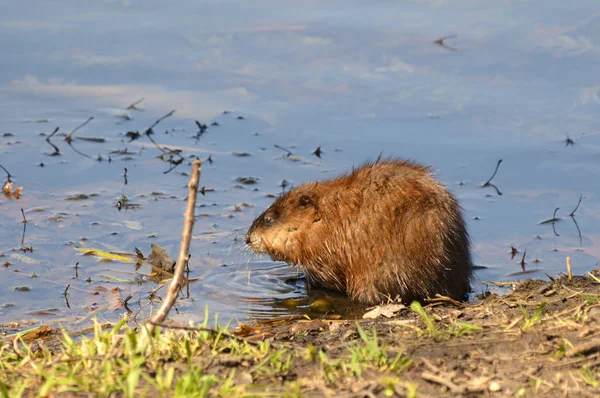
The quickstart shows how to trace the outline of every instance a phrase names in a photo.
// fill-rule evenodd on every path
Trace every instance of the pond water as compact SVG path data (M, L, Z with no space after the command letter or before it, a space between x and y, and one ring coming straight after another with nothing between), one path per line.
M120 301L131 295L127 306L142 319L149 315L149 295L159 286L148 277L149 267L84 255L77 247L132 254L137 246L146 256L155 243L177 256L191 159L203 158L201 186L191 250L191 284L173 319L201 321L206 307L224 319L244 320L305 313L315 295L291 305L288 299L307 297L297 270L252 254L244 246L242 236L253 221L282 190L282 180L290 186L330 177L383 154L414 159L431 166L462 203L472 239L476 270L475 292L493 288L481 281L507 281L531 277L544 278L565 271L565 257L570 256L574 273L584 274L600 261L600 203L598 193L600 144L600 14L595 1L561 2L500 1L489 4L471 1L419 0L404 2L313 1L189 2L127 1L61 2L0 2L0 48L5 55L0 62L0 164L10 173L15 187L24 187L19 197L0 197L0 325L16 320L85 322L92 316L113 320L125 312ZM172 158L182 163L169 172L168 157L143 134L149 126L175 109L153 128L158 146L181 150ZM480 187L492 175L499 159L503 160L490 187ZM134 205L120 210L115 205L124 196ZM555 215L556 223L538 224ZM201 135L196 121L208 127ZM24 234L22 208L28 221ZM568 216L582 197L574 217ZM512 259L511 246L520 251ZM320 146L321 158L312 154Z

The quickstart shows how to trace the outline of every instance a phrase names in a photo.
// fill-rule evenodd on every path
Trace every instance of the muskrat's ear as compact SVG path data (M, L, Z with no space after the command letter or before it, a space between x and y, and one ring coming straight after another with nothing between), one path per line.
M316 207L312 197L311 197L308 195L303 195L298 199L298 203L297 206L300 207L304 207L311 206Z

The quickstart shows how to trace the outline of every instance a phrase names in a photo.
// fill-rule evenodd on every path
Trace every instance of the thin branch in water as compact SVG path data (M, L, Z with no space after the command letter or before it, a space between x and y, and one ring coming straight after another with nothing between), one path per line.
M514 248L516 247L511 246L511 260L514 259L515 255L518 253L518 249Z
M284 156L288 157L294 154L289 150L283 147L276 144L274 144L275 149L276 148L284 151L288 153Z
M72 140L72 137L74 133L86 125L92 120L94 119L93 117L89 117L86 121L75 128L65 139L65 142L66 140L69 144Z
M525 259L527 251L526 248L523 253L523 255L521 260L519 264L521 265L523 271L525 271L525 263L526 265Z
M172 110L167 114L156 120L153 125L148 128L145 133L148 135L156 125L157 125L163 120L173 115L176 111L177 110Z
M175 113L176 110L172 110L167 114L156 120L153 124L153 125L146 129L145 134L152 143L162 152L167 152L167 149L161 148L157 143L157 142L152 139L151 134L153 134L153 128L157 125L163 120L171 116Z
M75 128L65 139L65 140L72 149L78 154L84 157L94 160L92 157L78 150L74 147L72 143L73 139L73 134L81 128L88 124L92 119L93 121L93 117L89 117L86 121Z
M22 237L21 246L25 245L24 244L24 240L26 231L26 227L28 222L25 216L24 211L25 210L21 209L22 215L23 216L23 220L22 222L24 226Z
M187 205L184 220L184 224L178 259L173 278L169 286L167 296L156 313L146 325L145 329L150 335L154 329L154 324L163 322L170 310L173 306L181 289L183 281L183 275L186 263L189 256L189 247L192 234L193 225L195 220L194 215L198 188L201 172L201 161L198 159L192 163L192 171L188 187L188 192Z
M575 215L575 213L578 209L582 200L582 196L581 194L578 202L575 208L569 215L569 216L574 217Z
M490 183L497 173L500 165L502 163L503 159L499 159L501 160L498 160L495 170L493 174L482 186L483 187L489 186L490 184Z
M497 186L491 183L492 179L494 178L498 171L500 165L503 160L501 158L497 163L495 170L493 174L481 187L489 187L487 186L494 188L499 196L503 195L502 194L502 193L497 187Z
M538 223L538 225L541 225L551 223L555 223L555 222L560 220L560 218L557 218L556 215L557 211L561 208L560 207L556 207L558 208L555 208L554 213L552 218L544 220Z
M133 297L132 294L128 294L126 298L123 301L123 305L126 310L128 314L131 314L133 311L129 308L127 304L128 304L129 300Z
M129 110L143 111L142 110L136 107L136 106L145 100L145 97L142 97L142 98L128 106L126 109Z
M453 52L457 51L457 49L453 47L451 47L444 43L445 40L452 39L457 37L457 35L454 34L450 35L444 36L434 41L434 45L435 44L443 48Z
M197 126L199 129L198 133L196 135L196 142L198 142L201 136L205 133L208 128L209 127L205 124L203 124L195 120L195 122Z
M57 128L47 137L46 136L46 140L50 146L51 145L54 148L55 152L47 155L51 156L55 156L60 155L60 151L59 148L50 141L50 138L56 134L59 130L59 127L55 127Z
M7 171L6 167L5 169L2 165L0 165L0 169L1 167L7 175L7 181L10 182L11 182L11 174Z
M124 185L127 185L128 184L127 173L128 172L127 168L124 168Z

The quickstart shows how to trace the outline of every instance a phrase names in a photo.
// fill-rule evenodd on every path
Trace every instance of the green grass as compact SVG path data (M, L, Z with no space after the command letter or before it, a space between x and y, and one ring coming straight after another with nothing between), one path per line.
M483 328L466 322L456 322L449 325L446 329L440 330L435 321L424 309L419 302L415 301L410 306L411 310L421 317L425 324L426 328L424 332L420 330L420 334L427 336L439 341L453 337L458 337L464 335L476 333L483 331Z
M380 342L375 331L367 332L357 325L358 339L342 349L330 358L323 350L312 347L273 346L270 342L251 343L230 337L225 328L209 331L155 330L150 336L131 329L123 320L110 329L104 330L96 323L93 334L76 339L65 333L50 349L44 342L27 343L21 340L16 344L10 344L10 339L0 343L0 397L41 396L69 393L93 393L101 397L116 395L127 397L150 396L178 397L233 396L281 396L298 397L303 395L303 384L298 380L297 365L301 365L318 374L322 384L329 388L351 385L365 375L366 370L377 372L380 380L376 381L388 396L400 391L406 396L416 396L416 386L401 379L402 372L412 361L401 352L395 351ZM207 327L206 321L199 327Z
M541 303L531 315L521 306L520 307L524 319L524 323L521 327L522 331L526 331L535 325L541 322L541 317L544 311L545 303Z

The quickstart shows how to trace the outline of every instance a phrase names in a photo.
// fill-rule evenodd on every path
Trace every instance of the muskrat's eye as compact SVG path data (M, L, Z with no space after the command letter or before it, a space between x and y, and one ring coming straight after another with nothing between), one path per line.
M264 217L264 224L266 225L270 225L272 222L272 218L270 217Z

